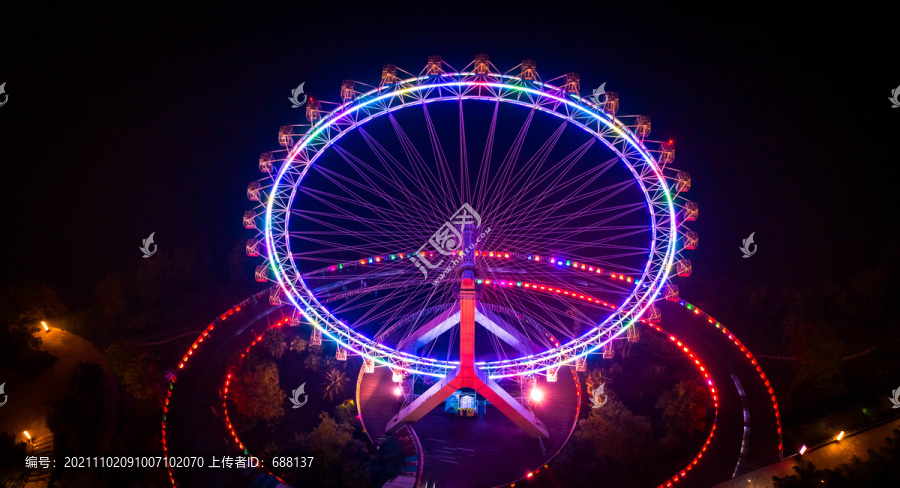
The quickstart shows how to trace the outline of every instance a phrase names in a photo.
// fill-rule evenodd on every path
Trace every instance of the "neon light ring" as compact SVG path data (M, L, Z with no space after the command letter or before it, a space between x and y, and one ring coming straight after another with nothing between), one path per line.
M335 340L338 360L354 353L363 357L365 372L378 364L390 367L397 378L419 375L442 378L460 368L463 345L474 339L475 368L491 379L545 374L553 381L560 366L574 364L582 371L587 354L602 351L611 356L615 339L637 338L634 321L657 312L653 303L663 295L678 296L669 274L690 275L691 264L680 253L697 245L697 235L683 226L697 217L697 205L678 197L690 188L690 175L673 169L674 143L649 140L650 119L644 116L618 116L618 95L610 92L591 99L579 95L580 81L575 72L544 83L529 60L501 75L484 54L458 72L435 55L417 77L387 64L377 87L349 80L341 84L342 103L329 103L310 96L304 107L309 124L282 127L278 136L283 149L261 155L259 165L266 177L249 185L248 197L259 205L244 214L244 226L260 233L247 243L247 253L267 260L255 270L258 282L273 281L272 303L288 300L314 327L312 341ZM466 330L466 299L475 304L473 339L459 338Z

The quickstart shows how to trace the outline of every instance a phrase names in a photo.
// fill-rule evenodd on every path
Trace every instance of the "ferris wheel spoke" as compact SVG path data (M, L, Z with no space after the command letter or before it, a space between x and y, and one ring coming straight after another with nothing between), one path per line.
M450 300L450 294L445 291L439 293L423 294L398 288L394 292L394 296L380 301L373 306L369 304L365 313L354 322L354 328L358 328L371 325L378 321L389 321L401 315L411 308L421 310L431 309L437 304L444 303ZM402 337L406 337L416 329L416 322L412 321L407 327ZM406 300L405 296L419 297L418 299ZM381 335L384 327L380 327L376 334Z
M457 101L459 117L459 141L460 167L461 197L463 203L470 202L471 192L468 170L468 156L466 140L465 121L462 100Z
M522 244L530 246L537 242L550 240L551 236L554 241L563 239L561 237L587 236L599 232L610 231L605 224L621 219L621 218L642 208L639 204L635 204L627 208L606 218L581 227L580 229L560 235L556 235L560 226L570 223L577 218L583 218L587 216L592 216L599 212L593 212L589 209L579 212L575 215L565 216L560 216L555 219L545 218L530 224L523 228L517 228L515 235L535 235L541 237ZM555 226L547 228L541 225L546 221L552 221ZM520 242L525 238L518 237ZM594 237L590 242L596 242Z
M389 194L393 190L406 198L405 204L420 207L427 207L433 203L417 195L410 190L411 185L403 183L394 167L398 169L400 173L406 176L407 182L412 181L411 177L400 164L388 164L385 160L385 154L389 154L367 133L360 128L360 134L381 164L381 168L375 168L360 158L355 156L341 147L336 147L346 161L353 166L356 172L368 179L370 175L385 183L389 187L381 189L381 193ZM405 213L401 212L404 218Z
M547 159L566 128L566 124L564 121L535 154L525 163L526 168L516 176L516 181L501 185L504 190L501 197L504 204L499 219L503 220L506 215L514 214L519 208L518 203L535 188L539 186L548 176L555 173L557 180L568 170L560 170L566 166L571 166L577 163L580 158L592 145L592 141L588 141L552 166L545 170L540 167ZM507 187L515 188L517 183L527 175L538 175L538 177L526 183L519 190L512 190L516 200L506 203ZM553 185L548 185L544 191L548 188ZM538 165L533 169L533 165Z
M419 188L432 198L431 204L426 208L436 212L453 206L453 195L446 183L448 169L446 165L446 160L440 147L435 147L433 129L430 124L430 120L427 115L427 109L424 109L426 125L429 131L429 136L435 161L437 172L431 170L413 142L403 129L399 121L391 113L389 117L390 123L407 159L412 164L412 171L409 175L412 177L413 187ZM435 196L440 196L439 201L435 201Z
M538 310L538 316L543 318L545 324L555 335L569 339L575 339L576 333L571 325L562 322L562 315L558 310L542 300L535 300L534 303L530 303L532 311L536 306ZM514 310L518 310L525 306L517 297L509 301L515 303L511 308Z
M421 309L417 309L411 312L407 311L402 315L387 320L383 320L375 325L381 326L374 337L375 341L380 341L398 331L402 326L407 325L430 315L444 312L454 305L448 303L444 303Z
M396 222L398 214L408 226L415 227L420 225L412 219L405 217L406 213L401 209L408 207L408 203L398 202L382 192L372 191L375 195L392 207L391 209L376 205L371 200L361 197L336 181L338 179L347 180L347 177L338 173L319 169L320 173L345 193L346 197L324 192L317 193L321 202L326 197L352 204L365 209L375 216L381 216L380 222L384 224L391 222ZM371 225L369 221L377 219L377 217L363 219L357 214L348 212L336 204L329 204L332 208L345 214L348 219ZM390 219L389 215L394 216Z
M495 190L486 192L490 197L487 201L483 203L484 208L489 209L497 208L497 202L502 198L500 193L505 193L506 190L502 184L508 177L509 172L514 168L513 164L517 161L521 152L535 114L535 110L531 109L528 113L507 153L501 161L497 174L489 184L491 188Z
M597 229L589 227L582 230L576 231L563 232L556 229L528 229L541 232L541 239L538 239L534 242L549 241L562 245L572 242L576 242L582 246L586 245L584 237L591 236L591 240L589 244L592 247L605 247L605 243L648 232L645 228L637 228L631 227L631 230L622 229L613 235L611 231L604 232L604 234L611 234L604 237L594 236L593 235L601 232L601 229ZM644 246L632 248L647 250ZM621 214L626 214L631 213L631 211L626 211Z
M537 228L553 216L555 220L559 218L555 216L563 206L573 203L573 192L565 193L566 187L560 188L554 188L555 184L560 180L565 173L560 171L555 181L549 185L547 185L542 193L529 200L526 204L516 208L519 213L509 213L524 222L528 222L532 228ZM558 193L564 194L563 200L553 205L540 205L543 201L553 196ZM614 190L616 185L611 186L600 189L601 192L609 192L610 194L600 200L604 200L594 205L598 206L619 192ZM597 171L593 178L599 177L603 171ZM618 185L621 192L623 186L628 185ZM590 177L588 184L594 180Z
M390 167L375 169L365 163L345 150L342 150L342 155L358 174L360 178L368 182L373 188L372 192L390 205L393 210L389 218L395 221L402 218L405 226L419 230L420 234L428 235L432 231L422 228L424 223L422 219L408 213L408 208L429 208L433 207L433 202L422 198L407 189L416 185L403 184L395 179L397 175ZM406 202L391 197L389 189L375 189L377 183L371 175L388 183L389 187L396 190L402 188L401 195L406 196ZM405 145L408 138L401 138L401 143ZM361 170L358 166L362 166L366 171ZM411 162L418 158L412 157ZM391 176L389 180L385 175ZM374 151L374 147L369 147Z
M493 148L495 140L500 101L495 102L488 131L487 138L476 178L476 192L472 203L477 205L479 202L474 201L478 195L485 194L489 182L488 177L490 173L491 162L493 155Z
M558 211L560 206L555 205L542 211L542 216L545 218L537 219L530 218L534 215L532 209L541 207L540 203L549 196L550 189L554 185L550 184L542 193L542 195L537 197L530 202L531 206L525 206L519 212L519 218L521 222L526 222L528 226L537 227L541 225L542 221ZM523 236L518 229L515 230L509 226L500 226L502 232L508 235L513 235L518 236L520 240ZM563 159L570 159L573 166L584 153L576 154ZM506 211L506 215L516 215L514 212L520 208L511 204ZM581 150L586 151L587 147L582 146ZM565 174L561 170L560 175Z
M369 313L372 309L376 309L386 302L386 298L374 299L367 296L370 293L377 291L388 289L392 289L402 294L407 294L414 297L419 296L414 293L415 289L410 282L399 282L353 290L343 294L337 294L327 299L330 303L338 299L348 299L344 303L333 306L333 313L338 314L345 314L361 308L366 309ZM351 328L358 328L361 324L360 319L358 318L350 324ZM420 296L419 300L427 300Z
M437 195L445 193L441 188L430 180L421 176L429 173L422 158L404 135L400 135L400 142L413 171L407 171L400 162L373 137L366 132L361 130L361 134L387 173L395 176L394 168L406 176L411 184L407 185L407 194L411 193L411 189L415 187L427 200L419 200L419 207L414 207L423 212L446 206L446 202L442 203L434 199ZM392 123L396 132L399 127Z
M456 204L454 196L458 196L460 192L455 180L452 176L452 171L440 141L440 137L435 127L427 105L423 103L422 107L426 125L428 132L434 158L436 163L440 169L441 182L441 186L447 193L447 200L451 203L447 210L451 211L455 210Z
M630 186L630 184L608 186L602 190L609 194L596 198L597 202L592 201L590 205L581 208L577 211L566 214L560 212L561 206L545 206L540 204L542 199L549 197L544 195L540 201L536 198L529 201L519 209L518 213L511 214L511 218L515 216L516 220L510 223L523 222L531 229L538 229L551 223L555 227L559 227L577 218L591 217L606 214L624 208L632 210L638 210L645 207L640 203L634 203L626 205L610 206L604 206L607 201L618 195ZM609 223L612 219L607 219L597 222L591 221L587 226L597 226ZM566 205L572 205L580 199L562 202ZM506 227L505 223L501 223L500 227ZM625 214L616 214L619 218Z
M375 228L373 224L377 222L384 225L394 222L387 217L388 210L375 206L370 203L362 203L357 200L317 190L306 189L301 193L314 199L320 203L337 212L341 215L340 219L352 222L357 226L363 226ZM359 207L363 207L377 215L381 214L384 218L371 217L373 218L360 218L359 214L344 208L334 201L355 205ZM292 215L304 215L303 210L294 209L290 210Z
M410 290L398 287L389 291L386 297L373 305L370 300L365 303L365 312L353 322L353 327L358 329L364 327L370 323L390 315L396 315L402 307L410 305L407 300L399 300L399 296L410 295ZM411 303L417 307L421 307L430 300L423 300L416 302ZM401 302L399 305L390 306L386 305L392 299Z
M527 249L530 254L555 254L563 252L571 253L573 245L578 247L597 251L608 247L605 243L614 242L632 236L647 233L646 229L637 228L631 226L623 228L591 228L578 231L567 231L563 229L527 228L528 229L513 228L509 239L503 242L504 247L514 249ZM590 254L569 256L586 262L593 258ZM517 238L518 234L531 232L541 237L527 238ZM631 246L635 249L641 249L647 251L645 247Z
M409 229L385 219L360 219L355 215L343 210L340 206L333 203L319 195L311 195L315 200L340 213L328 221L318 218L314 218L312 212L295 209L291 213L307 221L332 230L343 233L345 237L349 235L369 245L376 254L386 249L405 249L418 245L422 233L415 233L415 229ZM334 240L333 245L345 249L352 249ZM300 234L291 233L294 237L303 238ZM365 233L355 229L368 229ZM347 223L340 226L341 220ZM382 236L377 238L371 236Z
M392 197L389 192L379 189L377 183L368 176L368 172L360 169L359 165L363 164L358 158L340 148L335 149L340 154L344 160L357 174L362 180L366 181L366 185L361 184L358 180L334 171L328 171L328 178L333 181L337 179L353 184L362 189L388 205L390 209L383 207L377 207L368 199L361 198L357 195L353 194L358 205L365 207L377 215L384 216L383 223L400 220L410 227L417 227L419 223L408 216L404 209L415 203L420 204L427 203L406 192L407 201L404 202ZM344 186L338 185L348 193L350 193ZM393 218L387 218L388 211ZM323 169L319 171L327 171Z

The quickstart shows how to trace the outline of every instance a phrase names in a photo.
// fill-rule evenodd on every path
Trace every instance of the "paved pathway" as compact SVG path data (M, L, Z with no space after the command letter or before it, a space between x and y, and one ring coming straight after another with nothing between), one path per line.
M743 475L723 483L716 485L716 488L760 488L773 486L773 476L781 477L796 474L792 467L803 465L807 461L812 462L818 469L834 469L849 461L854 455L866 460L869 457L867 451L885 445L885 438L892 437L894 429L900 429L900 418L855 434L845 435L841 441L834 440L806 451L803 456L795 455L789 457L780 462Z
M0 382L6 382L5 390L8 395L8 402L0 410L0 430L16 435L18 440L26 440L23 432L28 431L34 441L35 455L52 457L52 434L45 422L48 406L65 394L72 367L81 362L102 363L102 356L99 350L89 341L60 329L51 327L49 332L40 331L35 333L43 340L41 349L60 357L57 361L30 381L12 371L0 369ZM97 451L103 452L108 446L114 432L118 407L118 390L115 380L104 374L104 406L101 441ZM49 469L31 473L28 484L29 488L47 487Z

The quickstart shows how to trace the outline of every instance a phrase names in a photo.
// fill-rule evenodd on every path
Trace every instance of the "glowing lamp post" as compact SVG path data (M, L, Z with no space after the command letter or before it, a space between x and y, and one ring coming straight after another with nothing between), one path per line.
M33 456L34 453L34 441L32 437L29 433L28 431L23 431L24 436L26 437L31 447L31 452Z
M41 323L45 331L45 332L49 332L49 328L45 321L41 321Z

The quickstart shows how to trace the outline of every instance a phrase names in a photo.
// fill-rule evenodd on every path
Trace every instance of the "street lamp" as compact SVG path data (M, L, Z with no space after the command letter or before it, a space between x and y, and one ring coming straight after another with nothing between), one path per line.
M35 447L34 444L34 440L27 430L22 432L27 439L31 447L31 453L33 456Z

